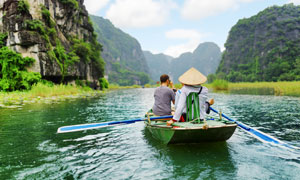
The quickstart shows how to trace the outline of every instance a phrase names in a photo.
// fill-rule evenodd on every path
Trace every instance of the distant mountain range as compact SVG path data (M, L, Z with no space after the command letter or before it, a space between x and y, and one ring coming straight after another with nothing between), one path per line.
M191 53L189 52L181 54L178 58L174 58L163 54L153 54L148 51L144 51L145 56L149 67L151 76L154 81L159 81L160 75L164 74L168 74L171 78L173 82L178 83L178 79L180 75L181 75L190 68L193 67L197 69L205 75L215 73L221 59L221 51L217 44L210 42L206 42L201 44Z
M93 23L95 31L97 34L97 40L103 45L103 51L101 54L106 64L105 69L106 74L110 83L115 83L122 85L142 84L149 83L152 79L154 82L159 81L159 77L163 74L169 74L173 81L177 83L178 77L191 67L195 67L204 74L207 75L215 72L221 59L221 52L219 47L214 43L210 42L202 43L195 49L193 53L188 52L181 55L180 57L176 58L162 54L153 54L148 51L142 51L139 42L134 38L114 26L109 20L100 17L89 15Z
M134 38L117 28L108 20L101 17L90 15L95 31L97 34L97 40L101 43L103 47L103 51L101 54L106 64L105 67L105 72L108 77L109 83L116 83L120 85L125 85L142 84L149 83L150 79L149 72L149 68L140 45L138 41Z

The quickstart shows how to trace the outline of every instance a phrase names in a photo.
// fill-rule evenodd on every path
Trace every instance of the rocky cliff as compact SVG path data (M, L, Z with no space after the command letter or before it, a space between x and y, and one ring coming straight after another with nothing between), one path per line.
M241 19L231 29L227 40L225 44L226 49L217 72L219 77L225 78L230 81L266 81L289 80L300 80L300 6L295 6L292 4L281 6L273 6L268 8L249 18Z
M98 40L103 46L103 51L101 55L104 59L106 63L105 69L108 76L108 80L112 83L116 83L121 85L144 84L149 82L149 69L145 58L140 45L137 40L121 30L117 28L108 20L101 17L90 15L91 19L93 22L95 30L98 36Z
M96 86L100 77L103 77L104 71L103 67L104 63L100 56L101 47L96 41L96 37L93 33L93 27L89 19L88 13L83 4L83 0L4 0L0 0L0 30L2 34L7 34L6 45L17 52L21 53L24 56L32 57L36 60L34 65L29 70L39 72L45 80L46 79L56 82L60 82L62 78L68 81L78 79L90 81Z

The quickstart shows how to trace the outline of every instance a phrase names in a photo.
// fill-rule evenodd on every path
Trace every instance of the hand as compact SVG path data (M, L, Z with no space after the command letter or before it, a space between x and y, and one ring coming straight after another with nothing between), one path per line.
M167 121L167 126L171 126L174 122L173 119L169 121Z
M214 103L214 99L210 99L209 102L210 105L213 105Z
M170 80L169 85L173 90L174 88L174 86L172 81L171 82Z

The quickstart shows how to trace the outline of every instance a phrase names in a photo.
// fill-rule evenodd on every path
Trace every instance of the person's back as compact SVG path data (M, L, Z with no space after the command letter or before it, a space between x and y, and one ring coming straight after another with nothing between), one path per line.
M199 87L189 86L185 85L181 90L181 92L178 104L176 108L176 111L174 115L174 118L179 119L182 113L186 113L187 112L186 107L186 100L189 94L192 93L198 93L199 101L200 114L202 120L203 119L206 113L207 109L207 107L205 103L207 99L208 91L209 90L205 87L200 88L202 87L200 85Z
M170 83L170 81L168 75L164 74L165 75L162 75L160 79L161 81L161 86L156 89L154 93L154 98L155 100L154 105L152 109L154 114L159 116L170 115L171 115L171 102L173 102L174 104L175 99L175 95L173 90L168 87L168 86Z
M213 99L206 103L208 91L209 90L205 87L201 86L201 84L205 83L207 79L204 75L194 68L190 68L190 69L180 76L178 80L185 85L181 88L181 92L178 98L177 97L176 109L174 114L173 119L167 122L167 125L171 125L172 123L180 120L181 121L186 121L186 120L190 121L196 119L204 119L206 113L209 113L209 106L213 104ZM197 98L196 101L192 98ZM191 94L193 96L188 96ZM188 119L186 118L187 116L188 115ZM192 109L189 108L194 108Z

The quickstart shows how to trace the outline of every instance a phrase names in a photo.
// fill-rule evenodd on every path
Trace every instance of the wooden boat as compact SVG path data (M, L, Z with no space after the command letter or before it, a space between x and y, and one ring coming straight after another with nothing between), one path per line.
M176 122L171 125L173 126L167 126L166 120L152 121L145 121L146 127L150 132L155 139L161 141L165 144L188 143L214 142L219 141L225 141L229 139L233 134L237 126L236 122L232 122L224 119L216 118L209 118L208 120L197 122Z

